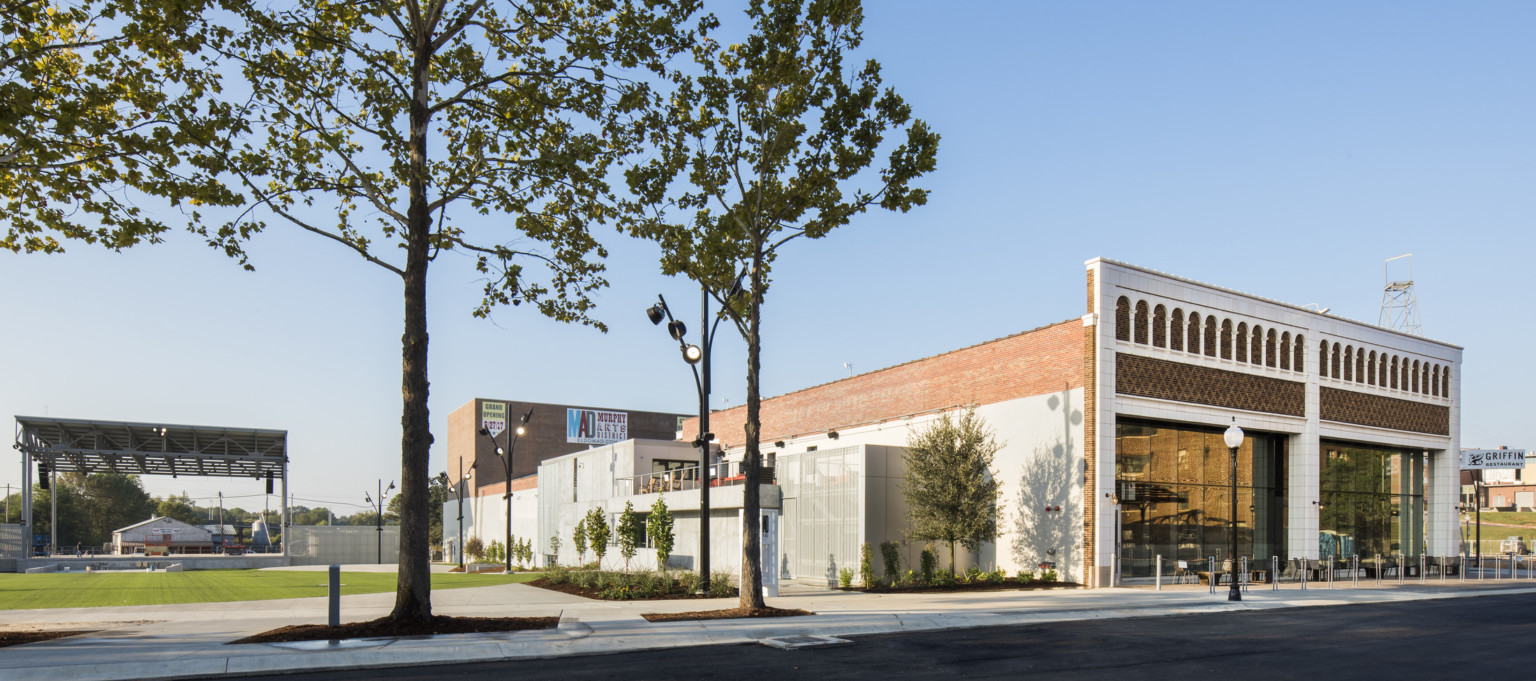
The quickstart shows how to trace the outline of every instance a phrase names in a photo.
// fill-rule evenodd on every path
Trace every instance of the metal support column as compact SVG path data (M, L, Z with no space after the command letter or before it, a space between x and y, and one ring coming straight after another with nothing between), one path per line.
M290 510L290 500L288 482L288 468L285 453L281 469L281 540L280 547L282 556L289 557L289 552L291 523Z

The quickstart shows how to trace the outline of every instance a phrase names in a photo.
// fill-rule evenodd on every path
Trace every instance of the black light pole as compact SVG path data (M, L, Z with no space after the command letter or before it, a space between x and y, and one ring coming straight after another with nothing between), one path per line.
M464 491L464 485L470 474L464 470L462 463L462 457L459 461L460 476L455 485L455 490L458 501L458 529L456 547L460 572L464 571L465 565L464 561L463 510L462 506ZM470 466L470 472L476 468L477 461Z
M1237 574L1239 568L1237 554L1238 550L1237 531L1237 487L1236 483L1237 451L1244 439L1244 433L1235 423L1235 416L1233 424L1224 433L1224 442L1229 448L1229 467L1231 506L1229 526L1230 548L1229 559L1232 565L1229 575L1230 587L1228 597L1228 601L1241 601L1242 597Z
M383 520L382 513L384 502L385 494L394 488L395 484L393 480L387 488L383 488L382 479L378 479L378 487L377 500L370 498L365 491L365 500L373 507L376 512L377 554L376 560L378 564L382 564L382 534Z
M710 290L701 284L701 324L702 348L685 342L686 326L673 318L663 296L658 295L658 302L647 309L646 315L654 326L666 319L669 335L679 343L683 359L693 369L699 400L699 433L693 443L700 451L700 543L698 567L699 590L706 594L710 592L710 486L712 464L709 443L715 438L709 427L709 397L711 393L710 366L713 340L723 315L711 325L709 310ZM748 272L744 270L737 277L726 296L726 301L742 293L742 280Z
M512 512L512 499L510 485L512 474L513 453L518 436L525 434L527 425L534 408L530 406L527 412L522 416L520 424L514 429L508 428L508 446L504 449L495 443L495 437L491 435L488 429L482 427L479 431L481 435L489 437L499 458L503 464L505 473L504 497L506 512L506 524L503 550L505 559L505 571L510 574L512 570L511 528ZM507 403L507 411L510 412L511 403Z

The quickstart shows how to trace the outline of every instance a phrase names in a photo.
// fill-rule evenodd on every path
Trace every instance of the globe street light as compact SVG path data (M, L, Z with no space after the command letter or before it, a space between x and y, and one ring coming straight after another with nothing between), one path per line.
M504 449L496 444L494 435L490 433L488 429L483 427L478 430L480 434L489 438L499 458L503 464L505 472L505 483L504 496L506 507L506 523L505 540L503 548L505 560L505 571L510 574L512 570L511 530L512 510L512 498L510 484L512 477L512 459L517 437L526 433L526 426L534 408L530 406L527 412L523 415L519 424L515 429L508 429L508 446ZM510 402L506 409L510 411Z
M660 325L665 319L669 335L678 342L683 359L694 373L699 402L699 419L698 436L692 443L699 448L700 473L699 478L700 500L700 545L697 569L699 589L702 593L710 594L710 490L711 468L709 443L715 438L709 430L709 398L711 391L710 359L713 342L720 322L725 316L719 316L710 324L709 302L712 292L701 284L701 346L685 342L686 327L681 321L674 319L663 296L658 295L659 302L646 309L647 316L653 325ZM738 275L721 303L735 298L743 292L742 280L750 273L745 269Z
M365 492L365 500L373 507L376 512L377 554L376 562L382 565L382 536L383 518L382 513L384 506L385 495L396 486L393 480L387 488L382 487L382 482L381 478L378 482L379 487L376 500L372 498Z
M1229 558L1233 567L1229 572L1230 589L1229 589L1228 601L1242 601L1237 575L1238 563L1237 553L1238 549L1237 534L1237 487L1236 483L1237 451L1244 440L1244 431L1236 425L1234 416L1233 423L1224 433L1223 437L1230 454L1229 466L1231 505L1229 524L1230 549Z

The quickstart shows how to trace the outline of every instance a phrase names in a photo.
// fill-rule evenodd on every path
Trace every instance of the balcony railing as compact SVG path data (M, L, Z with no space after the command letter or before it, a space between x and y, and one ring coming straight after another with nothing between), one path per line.
M698 490L700 485L699 466L693 466L685 468L616 479L616 492L618 496L658 493L665 492ZM735 486L744 484L745 480L744 472L738 462L723 462L710 465L710 487ZM761 467L760 481L771 484L774 480L774 469L770 467Z

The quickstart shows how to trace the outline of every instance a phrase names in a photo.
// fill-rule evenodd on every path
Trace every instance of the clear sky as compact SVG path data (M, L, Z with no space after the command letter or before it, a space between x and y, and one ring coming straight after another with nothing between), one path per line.
M887 82L944 136L930 204L909 214L870 214L820 241L796 241L781 256L764 315L763 389L770 396L847 376L845 361L864 372L1081 315L1084 260L1103 256L1295 304L1318 303L1349 319L1377 321L1385 258L1412 252L1425 336L1464 346L1462 445L1536 447L1529 388L1536 376L1530 352L1536 302L1512 284L1536 254L1530 234L1536 207L1536 3L912 2L868 2L864 56L882 62ZM375 482L399 477L401 297L399 279L329 242L277 225L252 243L256 273L248 273L184 233L163 245L113 253L78 244L56 257L0 253L0 413L287 429L298 502L352 512ZM672 341L641 314L659 292L696 328L698 289L658 274L655 247L603 231L612 253L597 313L610 333L554 324L518 307L473 320L480 285L466 258L446 254L434 265L430 285L433 470L442 469L447 413L476 396L684 412L695 410L693 382ZM716 408L744 401L744 344L723 327L716 353ZM149 478L151 492L241 495L234 505L261 507L261 482ZM0 465L0 484L20 482L19 460Z

